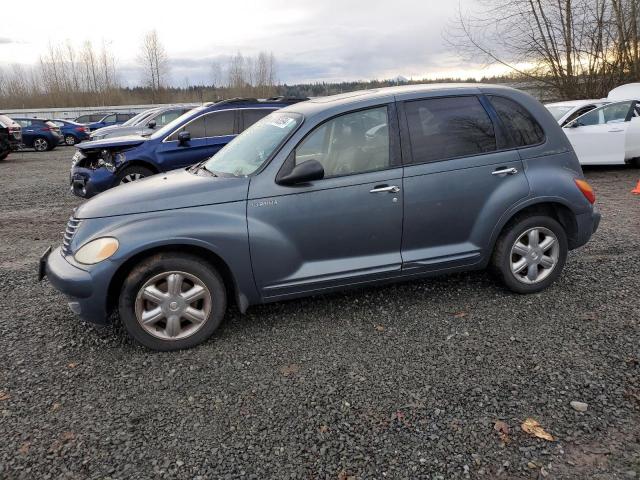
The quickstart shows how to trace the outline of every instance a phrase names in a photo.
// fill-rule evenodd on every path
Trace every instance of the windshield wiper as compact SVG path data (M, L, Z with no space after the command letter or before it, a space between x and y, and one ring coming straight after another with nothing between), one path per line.
M207 160L203 161L193 165L187 169L190 172L197 175L198 174L203 171L205 171L211 176L217 177L218 175L210 171L203 166L207 162L205 161Z

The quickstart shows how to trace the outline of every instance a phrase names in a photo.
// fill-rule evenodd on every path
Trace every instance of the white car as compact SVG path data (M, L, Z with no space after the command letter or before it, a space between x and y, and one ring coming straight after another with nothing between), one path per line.
M608 103L607 99L588 99L586 100L580 100L568 101L545 104L545 106L551 113L561 126L565 126L566 125L580 116L598 107Z
M632 99L610 103L592 110L568 123L563 129L570 141L582 165L619 165L630 164L640 167L640 102Z

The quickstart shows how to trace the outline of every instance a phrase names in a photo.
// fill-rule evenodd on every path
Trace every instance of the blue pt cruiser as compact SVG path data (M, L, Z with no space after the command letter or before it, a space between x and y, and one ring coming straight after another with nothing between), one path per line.
M560 276L569 251L585 244L599 225L600 215L594 206L595 194L585 179L571 145L549 112L531 96L510 88L477 85L412 85L345 94L298 103L273 113L257 122L208 161L110 190L80 206L69 221L62 245L43 254L40 274L68 296L71 309L87 321L103 323L116 311L129 334L141 344L158 351L188 348L206 340L220 324L231 301L243 312L253 305L368 284L412 279L444 273L490 267L508 289L520 293L536 293L550 286Z

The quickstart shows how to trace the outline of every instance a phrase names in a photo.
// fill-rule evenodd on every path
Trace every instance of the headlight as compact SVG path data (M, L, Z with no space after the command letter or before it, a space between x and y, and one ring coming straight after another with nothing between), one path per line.
M104 237L89 242L81 247L74 255L76 261L82 264L90 265L98 263L111 257L117 250L119 246L119 243L117 239L112 237Z

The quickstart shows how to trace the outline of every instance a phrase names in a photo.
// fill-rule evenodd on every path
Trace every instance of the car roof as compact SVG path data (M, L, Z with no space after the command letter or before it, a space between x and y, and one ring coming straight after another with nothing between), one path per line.
M432 84L417 84L387 87L356 91L323 97L317 97L295 105L286 107L285 111L302 113L307 117L326 110L339 111L349 106L357 108L358 104L366 105L378 102L392 102L398 97L410 98L414 95L419 98L423 95L435 97L453 95L478 95L483 93L494 94L501 92L518 92L515 88L499 85L476 83L434 83Z

